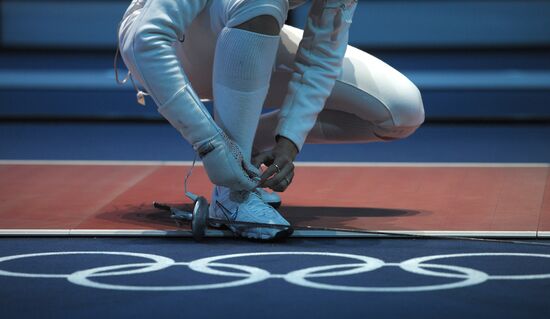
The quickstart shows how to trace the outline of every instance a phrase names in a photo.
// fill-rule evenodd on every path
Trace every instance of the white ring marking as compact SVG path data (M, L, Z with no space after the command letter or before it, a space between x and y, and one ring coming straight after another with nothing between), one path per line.
M150 254L127 252L90 251L75 251L73 252L57 252L35 253L0 257L0 263L17 259L37 257L47 256L70 255L107 255L128 256L145 258L155 261L149 267L142 269L136 269L123 272L106 273L96 274L97 277L133 274L156 271L167 267L175 262L173 259L166 257ZM70 274L37 274L18 272L13 272L4 270L0 270L0 275L15 277L40 278L66 278L70 276Z

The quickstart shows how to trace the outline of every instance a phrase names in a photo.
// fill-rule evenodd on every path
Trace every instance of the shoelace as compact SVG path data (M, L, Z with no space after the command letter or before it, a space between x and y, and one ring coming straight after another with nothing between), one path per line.
M259 217L264 217L268 215L268 213L272 211L271 207L264 203L259 194L256 190L255 190L248 192L247 190L247 200L248 198L250 204L250 208L254 211L256 216Z
M222 212L225 218L229 221L234 221L237 219L239 211L239 207L237 207L234 214L227 208L222 204L218 201L216 201L216 205L219 207ZM233 216L234 215L234 218L232 218Z

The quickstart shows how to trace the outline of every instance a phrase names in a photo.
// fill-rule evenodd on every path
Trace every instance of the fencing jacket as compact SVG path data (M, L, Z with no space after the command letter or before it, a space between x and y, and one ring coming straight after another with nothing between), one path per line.
M358 0L313 0L304 31L303 38L300 43L294 62L292 76L288 88L288 92L281 109L277 134L293 141L297 148L301 149L309 132L315 124L318 115L325 105L326 100L329 96L341 71L342 62L348 43L349 29ZM294 5L300 4L304 1L289 1Z

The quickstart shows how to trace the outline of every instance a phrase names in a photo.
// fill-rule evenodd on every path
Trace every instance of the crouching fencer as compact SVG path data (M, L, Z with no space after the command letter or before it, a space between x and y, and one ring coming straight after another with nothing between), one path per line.
M119 44L122 57L133 79L155 102L159 111L193 147L202 160L205 169L214 186L209 213L211 218L267 224L290 225L275 209L281 200L277 194L266 189L282 192L291 184L294 176L294 159L305 143L361 143L399 139L411 135L425 120L421 96L416 86L399 72L371 55L347 45L349 28L357 5L357 0L312 0L304 31L284 24L288 11L306 2L295 0L133 0L124 16L119 31ZM228 227L239 236L258 239L272 239L282 236L284 228L238 227L233 224ZM214 103L214 119L206 109L200 99L211 99ZM273 108L272 112L262 114L262 107ZM258 168L263 164L265 168L263 172Z

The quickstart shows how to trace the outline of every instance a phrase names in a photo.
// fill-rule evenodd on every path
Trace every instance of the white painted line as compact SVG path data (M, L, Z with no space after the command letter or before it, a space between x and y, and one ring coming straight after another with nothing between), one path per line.
M23 236L27 237L40 236L62 236L66 237L89 236L122 237L127 236L150 237L191 237L193 233L189 230L144 230L122 229L41 229L0 229L0 237L5 236ZM230 231L213 230L209 229L207 232L207 237L231 237L232 235Z
M81 166L93 165L100 166L191 166L193 161L133 161L99 160L0 160L0 165L50 165L54 166L57 165L64 166L62 165L70 166L68 165ZM198 166L202 166L202 162L197 161L195 165Z
M439 231L435 230L417 231L399 231L375 230L364 233L360 232L346 231L320 230L296 230L293 235L293 237L372 237L391 237L414 236L453 237L489 238L516 237L531 238L535 238L538 233L535 231Z
M310 238L314 237L327 238L341 238L400 237L410 235L414 236L453 237L494 238L505 238L510 237L533 238L537 237L537 231L438 231L434 230L420 231L398 231L376 230L365 232L360 232L337 230L304 230L300 229L295 231L292 237L299 238ZM59 229L55 230L39 229L0 229L0 236L69 236L87 236L122 237L126 236L147 237L192 237L191 230L144 230L122 229L79 229L67 230ZM235 237L230 231L207 229L206 237ZM550 236L550 232L539 232L539 236L546 236Z
M494 163L472 162L466 162L462 163L460 162L296 162L295 166L316 167L490 167L497 167L495 168L504 167L550 167L550 163Z
M537 236L540 238L550 238L550 231L538 231Z
M0 236L70 236L70 229L0 229Z
M341 231L317 230L295 230L292 237L297 238L365 238L394 237L390 235L384 234L368 233Z
M534 167L550 167L550 163L494 163L472 162L466 162L462 163L458 162L369 162L301 162L299 161L294 164L300 167L489 167L502 168L511 167L527 168ZM102 160L0 160L0 165L72 165L79 166L86 165L109 166L188 166L192 165L192 161L130 161ZM202 162L197 161L195 166L202 166Z
M96 229L72 229L70 232L70 236L104 236L109 237L128 236L151 237L192 237L192 232L189 230L142 230L122 229L118 230ZM206 230L206 237L234 237L230 231L226 231L211 229Z
M447 231L429 230L424 231L380 231L383 232L395 234L404 234L404 233L412 235L439 236L448 236L475 237L495 238L506 237L524 237L535 238L538 232L534 231L516 231L512 230L508 231L470 231L466 230L462 231Z
M144 230L122 229L73 229L69 231L69 236L115 236L113 237L121 236L132 236L155 237L164 237L170 235L168 234L177 235L183 237L190 237L192 232L185 230L173 230L169 231L163 230Z

